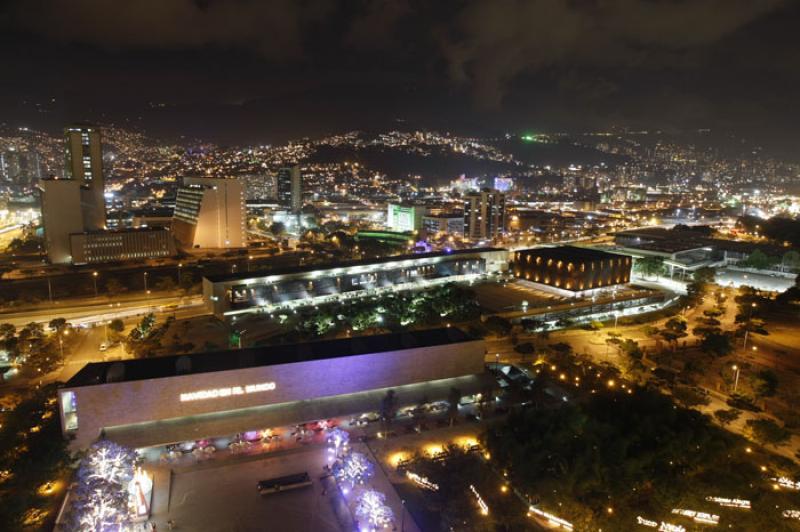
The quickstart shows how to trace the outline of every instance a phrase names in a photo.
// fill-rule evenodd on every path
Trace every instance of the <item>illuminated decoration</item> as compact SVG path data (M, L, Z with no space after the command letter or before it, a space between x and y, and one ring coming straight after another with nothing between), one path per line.
M713 502L719 504L720 506L727 507L746 509L751 509L751 503L749 500L745 500L736 498L732 499L728 498L708 496L705 501Z
M385 503L385 494L373 490L366 490L361 495L358 500L355 511L356 517L360 524L359 530L363 532L386 529L391 527L393 516L391 509Z
M785 510L781 513L784 518L791 519L800 520L800 510Z
M529 506L529 512L545 519L553 526L563 528L567 530L572 531L574 526L569 522L561 518L547 512L538 509L533 506Z
M152 494L153 484L152 477L140 468L136 468L134 475L128 486L128 491L130 495L130 505L134 508L135 516L140 519L145 519L149 516Z
M430 481L428 478L419 475L410 471L406 471L406 475L413 483L422 488L432 491L439 491L439 485Z
M690 518L697 523L713 525L717 525L719 522L719 516L715 514L711 514L704 512L700 512L692 510L682 509L672 509L673 514L679 515Z
M687 532L684 526L663 522L659 522L647 519L637 515L637 524L641 525L646 527L655 528L660 532Z
M135 463L137 459L135 452L112 442L104 440L96 443L88 450L78 469L76 487L73 494L70 516L66 529L73 530L115 531L125 529L137 516L139 502L132 498L128 488L138 479L144 496L147 486L152 492L152 481L142 472L137 475L135 471Z
M334 474L339 481L352 487L358 484L363 484L374 475L374 465L363 453L354 452L349 454L340 462L334 465Z
M329 432L327 439L329 446L329 452L334 454L337 458L347 450L349 443L349 433L339 428L335 428Z
M272 391L276 389L276 382L265 382L263 383L253 384L242 386L226 387L206 390L202 390L180 394L180 402L186 402L200 400L222 398L233 396L242 395Z
M800 482L793 481L787 477L771 478L771 480L775 481L779 486L789 489L796 490L800 490Z
M488 506L482 498L474 486L475 485L470 485L470 489L473 494L480 509L481 515L488 515L489 511Z

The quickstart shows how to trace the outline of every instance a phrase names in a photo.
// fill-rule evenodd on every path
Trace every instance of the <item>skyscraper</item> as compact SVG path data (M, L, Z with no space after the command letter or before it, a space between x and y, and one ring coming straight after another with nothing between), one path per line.
M39 185L42 192L42 215L46 246L49 260L53 263L69 263L72 259L70 234L88 231L99 231L105 229L104 183L102 171L102 156L100 132L97 128L86 126L75 126L65 129L65 173L63 179L54 178L42 180Z
M102 164L102 149L100 132L98 128L87 126L68 127L65 132L66 158L65 178L75 180L80 184L81 192L81 212L83 219L83 227L85 231L95 231L105 229L106 224L104 196L104 182Z
M484 189L483 191L466 194L464 201L464 231L467 238L476 240L496 238L505 232L506 223L505 195L495 190Z
M302 207L302 186L300 168L298 164L290 167L279 168L277 178L277 198L279 203L288 208L294 214L299 214Z
M197 177L184 177L182 186L178 190L172 226L173 234L185 248L240 248L246 246L246 214L244 193L242 182L236 179Z

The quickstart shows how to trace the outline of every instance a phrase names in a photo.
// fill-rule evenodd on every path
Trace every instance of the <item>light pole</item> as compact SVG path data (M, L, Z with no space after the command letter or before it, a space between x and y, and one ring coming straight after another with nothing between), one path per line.
M46 279L47 279L48 290L49 300L52 305L53 301L53 294L50 275L49 277L49 274Z
M96 299L98 297L98 293L97 282L98 273L99 272L96 271L92 272L92 277L95 295Z
M250 272L251 264L253 257L252 255L249 255L247 261L247 271Z
M747 343L749 332L749 328L751 324L752 316L753 309L757 306L755 302L753 302L750 309L747 322L744 336L743 351L747 352L746 351L747 347Z
M616 331L618 322L619 314L619 313L615 313L614 328Z
M181 275L182 263L179 262L177 266L178 278L178 286L180 289L181 285L181 280L182 282Z
M148 272L144 272L143 274L144 284L144 289L146 294L149 294L148 286L147 282L148 276Z
M740 367L739 369L738 365L733 365L732 368L735 372L735 377L733 393L735 394L737 390L738 386L740 371Z

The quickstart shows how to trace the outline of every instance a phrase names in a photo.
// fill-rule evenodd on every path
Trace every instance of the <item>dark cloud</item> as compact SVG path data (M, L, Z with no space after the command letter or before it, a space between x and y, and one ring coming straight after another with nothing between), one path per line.
M303 52L303 36L309 25L325 16L333 5L325 1L306 2L301 0L235 0L231 1L151 0L110 1L106 0L27 0L19 3L11 15L17 27L40 33L53 40L89 44L110 48L140 48L181 49L211 46L228 47L252 50L274 60L286 60L298 58Z
M0 117L31 116L31 106L56 96L56 108L40 118L85 119L141 116L154 123L160 119L169 127L203 128L203 134L247 123L247 138L314 132L402 118L433 126L463 124L497 129L587 127L615 124L687 127L740 127L795 139L800 112L795 110L795 88L800 82L799 2L783 0L438 0L8 0L0 5L0 62L8 74L0 86Z
M779 0L708 0L674 1L610 0L599 2L556 2L549 0L495 0L491 2L476 2L469 5L457 16L452 33L442 44L453 79L474 86L478 102L491 107L500 106L507 84L522 72L554 66L626 67L637 66L644 68L656 66L690 64L691 58L685 58L686 53L715 42L784 3Z

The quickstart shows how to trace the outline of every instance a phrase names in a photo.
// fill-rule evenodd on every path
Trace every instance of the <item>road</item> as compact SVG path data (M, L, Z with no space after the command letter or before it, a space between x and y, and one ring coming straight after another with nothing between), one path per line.
M199 315L208 313L203 305L201 296L168 295L164 296L154 295L149 297L142 295L126 299L119 299L109 302L108 298L92 298L76 300L72 302L56 301L52 305L15 312L6 312L0 313L0 323L12 323L19 328L31 322L46 323L55 318L62 317L74 325L89 325L118 318L126 318L150 312L171 311L173 306L184 314L189 310L191 315Z

